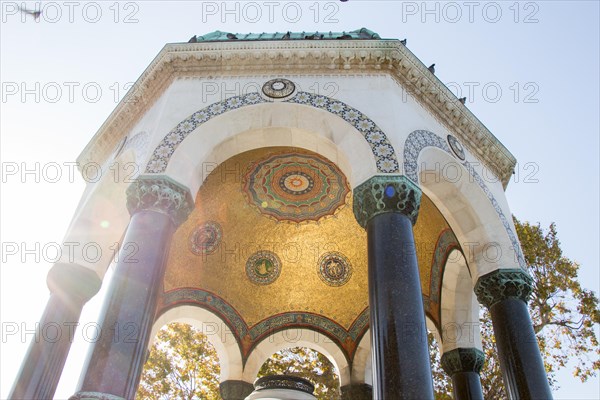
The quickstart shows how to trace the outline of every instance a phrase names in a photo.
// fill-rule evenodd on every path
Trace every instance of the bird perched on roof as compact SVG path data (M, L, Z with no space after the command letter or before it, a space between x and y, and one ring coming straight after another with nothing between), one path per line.
M40 16L42 12L38 10L39 11L34 11L19 7L18 6L19 11L20 11L25 14L32 15L36 21Z
M232 33L227 33L227 36L226 34L227 39L238 39L236 35Z
M406 46L407 42L407 39L404 39L400 41L401 44L405 46Z
M428 68L428 69L431 73L435 74L435 63L431 65Z
M290 39L291 35L291 32L289 31L286 32L288 33L285 33L282 37L283 40L287 40Z
M466 99L468 98L465 97L460 98L458 99L461 104L462 102L463 106L466 102Z

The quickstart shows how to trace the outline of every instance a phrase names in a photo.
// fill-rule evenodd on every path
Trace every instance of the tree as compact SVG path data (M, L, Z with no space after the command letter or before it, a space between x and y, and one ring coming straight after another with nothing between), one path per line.
M150 350L149 356L146 362L136 397L139 400L160 400L175 399L194 400L198 399L215 400L220 399L219 390L219 382L220 368L216 352L204 334L187 324L173 323L161 328Z
M515 218L514 222L529 272L533 279L533 292L528 304L535 332L551 386L556 390L559 386L554 376L558 369L566 367L569 361L577 361L573 374L583 382L595 375L600 368L600 350L595 330L600 322L600 314L598 299L592 291L582 288L578 278L579 265L563 255L558 238L555 223L551 224L546 232L538 224L522 223ZM491 319L488 311L483 309L480 314L480 329L486 362L481 372L482 386L486 398L507 398L498 361ZM450 380L439 366L439 352L436 344L430 338L430 351L437 399L447 399Z
M555 376L556 371L572 361L576 362L573 374L584 381L596 375L600 367L600 349L595 331L600 323L600 313L598 299L594 293L581 287L578 276L579 265L565 257L562 252L554 223L545 231L537 224L522 223L515 219L515 224L529 271L533 279L533 294L528 305L551 386L558 388ZM203 334L184 324L171 324L161 330L151 349L136 399L219 399L219 366L216 353ZM339 380L334 367L325 356L313 350L305 348L292 348L275 353L261 368L259 376L275 374L294 374L310 379L315 385L315 392L319 399L339 399ZM507 398L500 371L491 321L489 314L485 309L480 312L481 333L486 362L481 373L482 385L486 398ZM451 399L451 383L449 378L442 370L439 363L439 352L434 340L430 338L432 369L437 400L447 400Z
M332 363L322 354L309 348L303 348L297 347L295 348L285 349L276 353L272 356L264 363L259 372L258 377L270 375L294 375L310 380L315 386L315 396L321 400L336 400L340 398L340 391L339 378Z

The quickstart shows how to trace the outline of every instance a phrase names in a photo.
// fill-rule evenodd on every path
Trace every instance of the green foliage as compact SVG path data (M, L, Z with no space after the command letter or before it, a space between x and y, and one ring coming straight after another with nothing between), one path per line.
M537 224L522 223L515 219L515 225L534 286L529 308L539 344L551 385L558 388L555 376L557 370L564 367L571 361L577 362L573 375L584 381L596 375L600 367L600 349L595 331L600 323L600 314L598 299L592 291L582 288L578 277L579 265L565 257L562 252L554 223L545 231ZM159 332L146 363L136 399L200 399L219 400L219 379L220 369L216 353L203 334L184 324L170 324ZM291 348L275 353L262 367L258 376L277 374L297 375L308 379L314 383L316 396L320 399L340 399L339 379L334 367L324 355L308 348ZM495 341L490 317L487 310L482 310L480 317L482 342L486 360L481 376L485 398L496 399L507 398L496 354ZM430 336L430 347L432 370L437 400L450 400L452 391L450 379L440 367L438 346Z
M219 382L220 368L216 352L203 333L186 324L172 323L160 330L151 348L149 356L146 362L136 397L137 400L163 400L172 399L195 400L220 400L219 389Z
M434 337L434 335L430 333L428 336L430 360L432 371L432 375L434 387L435 400L453 400L453 392L451 379L447 375L441 366L441 357L438 344Z
M294 375L310 380L315 386L315 396L321 400L335 400L340 399L340 391L339 378L332 363L322 354L312 349L296 347L283 350L276 353L272 356L264 363L259 372L258 377L269 375Z
M514 219L516 228L527 264L534 281L533 293L529 305L534 327L545 362L547 371L552 384L556 386L555 373L559 368L563 368L570 360L578 360L573 374L583 382L600 370L600 349L594 328L600 323L600 312L596 295L592 291L582 288L578 278L579 264L570 260L563 255L557 235L556 227L553 222L546 232L537 224L522 223Z
M546 232L538 224L522 223L514 218L516 229L527 265L534 282L532 297L528 305L534 327L551 386L557 389L558 385L555 376L556 371L567 366L570 361L577 362L572 374L584 381L595 376L600 368L600 349L595 331L600 323L600 315L598 299L593 292L582 288L578 278L579 264L570 260L563 255L557 235L556 226L552 223ZM480 329L486 362L481 372L482 386L485 398L496 399L507 398L498 361L491 319L488 311L483 309L480 314ZM430 339L434 381L437 399L446 400L451 379L439 368L439 352L434 340Z

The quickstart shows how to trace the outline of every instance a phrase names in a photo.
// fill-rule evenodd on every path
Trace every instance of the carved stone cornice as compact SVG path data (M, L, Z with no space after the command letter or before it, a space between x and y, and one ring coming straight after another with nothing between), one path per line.
M485 355L481 350L474 348L458 348L444 353L441 358L441 366L448 375L451 376L455 373L462 372L475 372L479 374L485 362Z
M110 394L97 392L79 392L69 398L69 400L125 400L124 398Z
M421 198L421 190L409 179L404 176L396 175L379 175L372 177L354 189L353 202L353 209L355 217L359 224L364 228L366 228L368 221L375 216L381 214L391 212L397 212L406 215L414 225L418 215Z
M489 309L495 304L510 297L518 298L527 303L533 287L533 280L526 272L521 269L500 269L482 276L478 279L474 290L479 302Z
M387 40L262 41L187 43L166 45L148 67L100 128L78 159L79 166L91 161L101 163L110 154L125 132L129 132L174 79L196 77L263 76L267 70L270 75L369 75L374 73L389 75L417 100L439 121L443 124L506 185L511 177L516 161L514 157L494 136L416 56L397 40Z
M127 207L131 215L142 210L152 210L167 214L171 217L175 225L178 226L185 221L194 208L194 202L189 189L181 185L168 177L159 175L155 176L149 175L144 175L137 178L127 189Z

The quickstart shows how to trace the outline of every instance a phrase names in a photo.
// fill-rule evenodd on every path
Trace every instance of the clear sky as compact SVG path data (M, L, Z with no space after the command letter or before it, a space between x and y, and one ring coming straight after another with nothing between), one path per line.
M127 90L166 43L185 42L193 35L219 30L232 32L319 31L342 31L366 27L386 38L408 38L408 48L427 65L436 63L436 75L461 97L468 96L467 106L518 159L517 174L506 190L512 212L520 219L547 225L556 222L564 254L580 263L583 286L599 291L599 47L599 6L597 1L476 1L471 2L351 1L344 3L329 1L264 2L116 1L1 2L0 58L2 93L0 122L2 179L1 194L1 243L31 249L61 242L83 190L82 178L69 176L68 163L73 162ZM44 281L50 264L42 251L10 255L3 249L0 277L0 306L2 326L0 398L6 398L32 335L27 333L40 318L49 294ZM86 340L78 333L55 398L65 398L73 394L86 351ZM566 370L559 373L560 390L556 394L557 399L600 398L599 379L582 384ZM96 320L105 287L85 308L80 325ZM44 11L39 21L14 12L19 4ZM61 166L61 177L56 176L53 162ZM24 169L40 171L22 175ZM16 325L18 333L9 334Z

